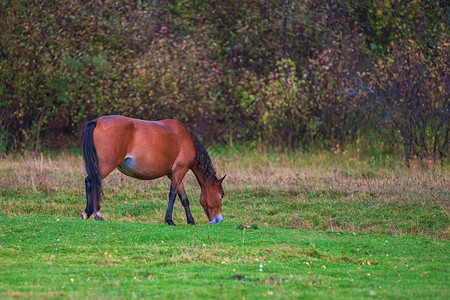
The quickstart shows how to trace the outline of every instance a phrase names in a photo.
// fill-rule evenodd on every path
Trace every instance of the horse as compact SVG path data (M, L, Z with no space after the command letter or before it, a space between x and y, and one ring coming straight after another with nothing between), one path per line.
M200 203L209 220L209 224L221 223L223 221L221 204L224 194L222 183L226 175L218 179L208 152L195 134L182 123L171 119L156 121L149 121L114 115L97 118L86 123L82 135L83 159L87 175L85 179L86 207L80 218L87 219L94 213L94 220L103 220L100 211L100 204L103 193L101 181L111 173L116 168L125 175L142 180L150 180L166 176L171 180L165 222L169 225L176 226L172 219L173 205L178 194L185 211L188 224L195 224L189 205L189 201L182 180L188 171L192 170L201 188Z

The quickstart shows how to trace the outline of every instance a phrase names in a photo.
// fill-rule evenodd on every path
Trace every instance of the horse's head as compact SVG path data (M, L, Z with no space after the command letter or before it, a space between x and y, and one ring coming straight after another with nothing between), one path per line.
M222 200L224 196L224 192L222 187L222 183L225 178L224 175L221 179L211 178L208 182L208 184L202 189L200 197L200 203L209 219L209 224L221 223L223 221L222 214L221 206L222 204Z

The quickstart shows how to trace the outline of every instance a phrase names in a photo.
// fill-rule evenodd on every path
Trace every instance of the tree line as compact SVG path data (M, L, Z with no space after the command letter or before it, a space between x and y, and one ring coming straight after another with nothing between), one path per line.
M0 153L66 146L78 138L84 124L87 120L108 114L119 114L146 119L174 118L185 122L207 142L225 143L231 139L243 142L254 141L265 147L292 150L314 147L330 148L358 141L384 143L384 151L401 152L408 162L412 157L440 160L449 155L449 92L450 88L449 49L450 9L446 1L355 0L297 1L230 0L202 1L92 1L61 0L40 2L11 0L0 3Z

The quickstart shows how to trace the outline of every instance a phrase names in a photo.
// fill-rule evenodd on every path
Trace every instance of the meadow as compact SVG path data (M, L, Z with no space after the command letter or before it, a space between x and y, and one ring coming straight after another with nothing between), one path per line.
M361 156L358 151L315 152L286 154L261 152L239 147L215 147L210 152L219 176L226 174L223 208L224 223L211 226L198 202L199 190L194 175L190 172L184 180L196 226L187 225L183 208L177 199L174 211L175 228L164 225L164 219L170 180L138 181L114 171L104 182L104 195L101 212L106 222L78 219L85 206L83 164L79 153L39 154L35 156L3 156L0 161L0 298L82 298L109 299L158 298L181 299L194 298L235 299L357 298L429 298L448 299L450 292L449 246L450 172L448 162L441 167L424 168L414 164L408 169L398 157L380 156Z

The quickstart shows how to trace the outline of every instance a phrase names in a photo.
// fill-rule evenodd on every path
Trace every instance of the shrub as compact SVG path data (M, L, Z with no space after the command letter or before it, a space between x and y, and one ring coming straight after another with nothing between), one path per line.
M448 152L450 113L449 101L450 97L450 78L448 66L450 66L448 42L445 37L437 44L435 49L427 49L431 52L426 54L425 49L412 40L401 40L393 47L391 55L377 61L374 67L374 71L371 77L373 93L372 101L380 107L382 118L386 122L380 122L384 127L389 129L395 139L398 133L404 146L405 158L408 163L411 157L417 157L423 159L442 159Z

